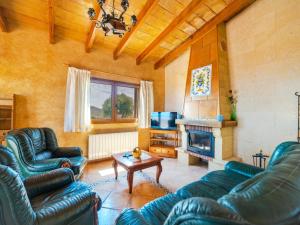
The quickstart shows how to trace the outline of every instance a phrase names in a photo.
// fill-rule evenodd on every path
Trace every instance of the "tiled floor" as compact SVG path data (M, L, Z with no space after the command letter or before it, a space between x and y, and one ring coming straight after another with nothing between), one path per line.
M115 219L124 208L134 208L138 209L148 202L161 196L165 195L165 191L162 189L152 184L141 176L134 176L133 193L129 194L125 171L119 168L119 179L116 181L104 183L96 186L95 188L102 200L102 207L99 213L99 225L109 225L114 224ZM203 163L196 166L189 166L182 164L175 159L166 159L162 161L163 171L160 178L160 183L165 187L172 192L181 187L200 178L207 173L207 165L203 164ZM88 164L83 175L82 180L91 184L97 182L101 176L112 176L113 172L112 166L112 161L103 161L105 162L93 163ZM156 168L154 167L144 170L144 172L155 179Z

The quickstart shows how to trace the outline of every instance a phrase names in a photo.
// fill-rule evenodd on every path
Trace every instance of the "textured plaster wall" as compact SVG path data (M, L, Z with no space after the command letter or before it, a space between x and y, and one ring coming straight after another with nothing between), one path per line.
M300 21L299 13L300 11L300 5L298 0L258 0L247 9L227 23L227 33L231 82L232 88L238 91L238 101L237 111L239 124L235 131L235 144L236 154L241 157L247 162L252 163L252 154L257 152L261 149L268 153L272 153L276 145L283 141L290 140L296 140L297 118L297 102L294 93L300 90Z
M10 22L10 33L0 33L0 96L6 96L14 93L17 95L16 102L16 127L49 127L53 128L58 136L59 142L62 146L81 146L86 154L87 154L87 147L88 133L64 133L63 129L64 119L65 93L67 74L67 66L63 63L69 63L84 67L111 73L121 74L154 81L155 110L160 111L164 110L164 70L154 70L152 64L143 64L140 66L135 66L135 59L131 57L122 55L119 60L115 61L112 58L112 50L103 49L97 48L87 55L84 51L84 43L74 41L65 39L60 40L54 45L49 44L47 31L35 29L27 26L15 26ZM136 124L106 124L94 126L98 130L110 128L132 127ZM148 134L147 130L140 130L139 141L139 145L144 148L148 148Z
M183 54L171 63L166 66L165 69L165 110L168 111L173 111L181 113L183 113L183 109L185 92L185 86L187 75L190 56L190 49Z

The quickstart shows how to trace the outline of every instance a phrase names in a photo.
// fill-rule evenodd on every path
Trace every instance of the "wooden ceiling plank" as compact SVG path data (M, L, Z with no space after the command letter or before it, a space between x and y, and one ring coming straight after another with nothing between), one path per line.
M55 27L54 16L54 0L48 0L48 18L49 22L48 20L49 32L49 40L50 44L54 44L55 42L54 25Z
M230 3L229 3L227 7L205 24L197 31L182 43L159 60L155 63L154 68L157 69L168 64L178 57L179 56L188 48L193 44L201 39L206 34L219 24L227 21L256 1L254 0L235 0Z
M8 30L6 20L4 17L3 13L3 9L1 7L0 9L0 30L3 32L8 32Z
M202 4L209 9L209 11L215 15L217 14L210 6L204 3Z
M101 9L97 1L98 0L94 0L94 2L93 6L95 10L96 15L94 20L92 21L91 22L89 30L86 41L85 45L85 49L87 53L91 50L95 40L96 34L96 22L100 19L101 13ZM104 4L109 5L109 0Z
M202 1L203 0L192 0L183 10L171 23L167 26L151 44L146 47L141 54L137 57L136 62L137 65L141 64L141 63L150 53L160 42L164 39L178 26L182 24L191 13Z
M147 0L146 4L144 6L137 17L137 21L136 25L131 28L131 31L127 32L121 40L118 45L114 51L113 56L115 60L118 59L119 56L125 48L128 43L132 37L141 26L144 22L145 20L154 8L159 2L159 0Z

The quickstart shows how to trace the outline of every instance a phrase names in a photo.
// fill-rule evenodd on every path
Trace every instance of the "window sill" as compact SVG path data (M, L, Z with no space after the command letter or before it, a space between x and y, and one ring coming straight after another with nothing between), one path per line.
M103 124L122 124L126 123L135 124L138 122L137 119L126 119L122 120L118 120L114 121L108 120L92 120L92 125Z
M90 134L97 134L114 133L119 133L130 132L134 132L138 131L138 128L136 124L135 126L131 127L122 127L110 128L98 129L96 128L91 131Z

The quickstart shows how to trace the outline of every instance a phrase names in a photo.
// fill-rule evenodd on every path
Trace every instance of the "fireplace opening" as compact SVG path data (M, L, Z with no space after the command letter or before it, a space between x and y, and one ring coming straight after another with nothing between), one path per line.
M214 158L214 145L215 139L212 132L197 130L187 130L188 138L188 144L187 148L189 152L190 151L197 154L209 157Z

